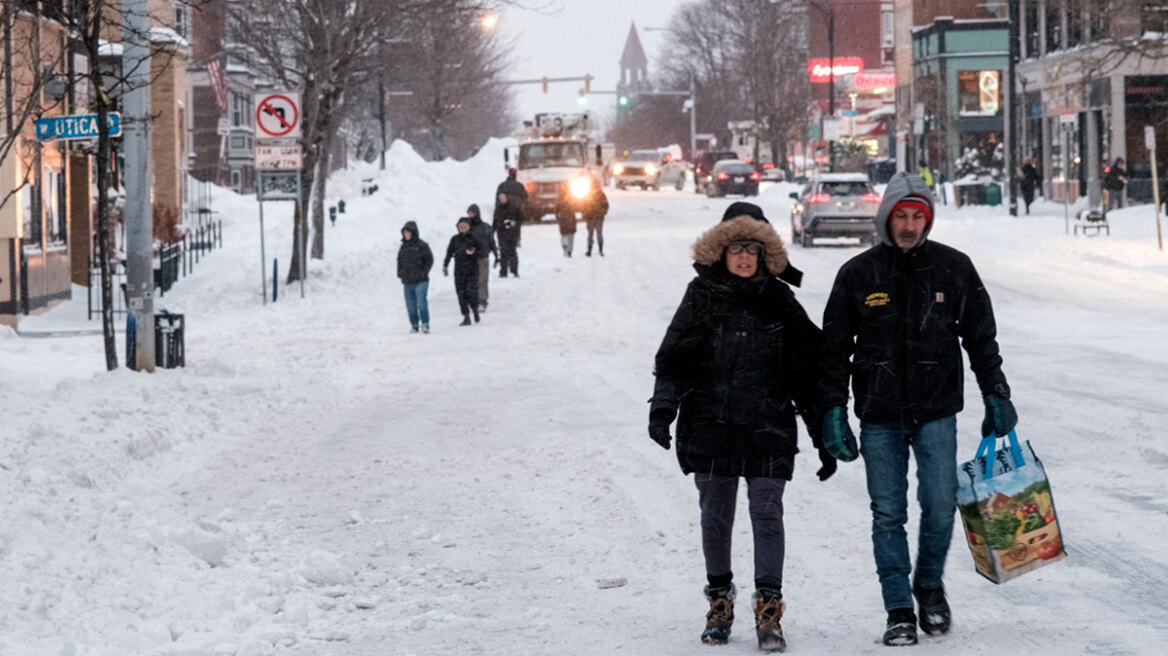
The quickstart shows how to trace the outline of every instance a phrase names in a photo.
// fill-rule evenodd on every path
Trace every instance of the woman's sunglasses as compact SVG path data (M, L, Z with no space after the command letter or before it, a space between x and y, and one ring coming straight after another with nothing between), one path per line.
M741 254L744 250L749 253L756 255L761 253L762 245L756 242L733 242L727 246L727 252L731 254Z

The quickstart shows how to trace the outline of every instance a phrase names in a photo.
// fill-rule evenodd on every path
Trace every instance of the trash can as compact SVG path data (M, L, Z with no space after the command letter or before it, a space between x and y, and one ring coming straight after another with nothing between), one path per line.
M1002 201L1002 190L1000 185L994 184L987 184L984 188L984 196L985 204L991 206L1001 205Z
M155 314L155 366L167 369L185 366L185 338L184 334L185 318L183 314L175 314L164 311Z

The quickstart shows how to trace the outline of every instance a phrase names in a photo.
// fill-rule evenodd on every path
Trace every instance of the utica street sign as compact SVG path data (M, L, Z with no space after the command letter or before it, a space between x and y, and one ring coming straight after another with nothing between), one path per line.
M73 115L38 119L35 125L37 140L44 141L59 139L68 140L98 138L98 114L90 115ZM116 112L109 112L107 116L107 125L110 137L117 137L121 135L120 114Z

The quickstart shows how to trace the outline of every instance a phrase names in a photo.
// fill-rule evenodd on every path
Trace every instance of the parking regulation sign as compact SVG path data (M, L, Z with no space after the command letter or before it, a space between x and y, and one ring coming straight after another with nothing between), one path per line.
M286 139L297 138L301 137L300 112L300 96L298 92L255 94L256 122L256 139Z

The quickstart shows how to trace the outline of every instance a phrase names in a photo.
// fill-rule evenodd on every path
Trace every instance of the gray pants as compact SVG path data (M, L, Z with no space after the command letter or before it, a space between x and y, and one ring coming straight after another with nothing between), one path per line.
M781 590L785 544L782 499L786 483L785 479L747 477L748 497L754 544L754 586ZM703 552L708 576L719 576L731 573L731 544L739 478L697 473L693 477L699 493Z
M490 257L478 259L478 303L481 308L486 308L488 299L488 285L490 269Z

